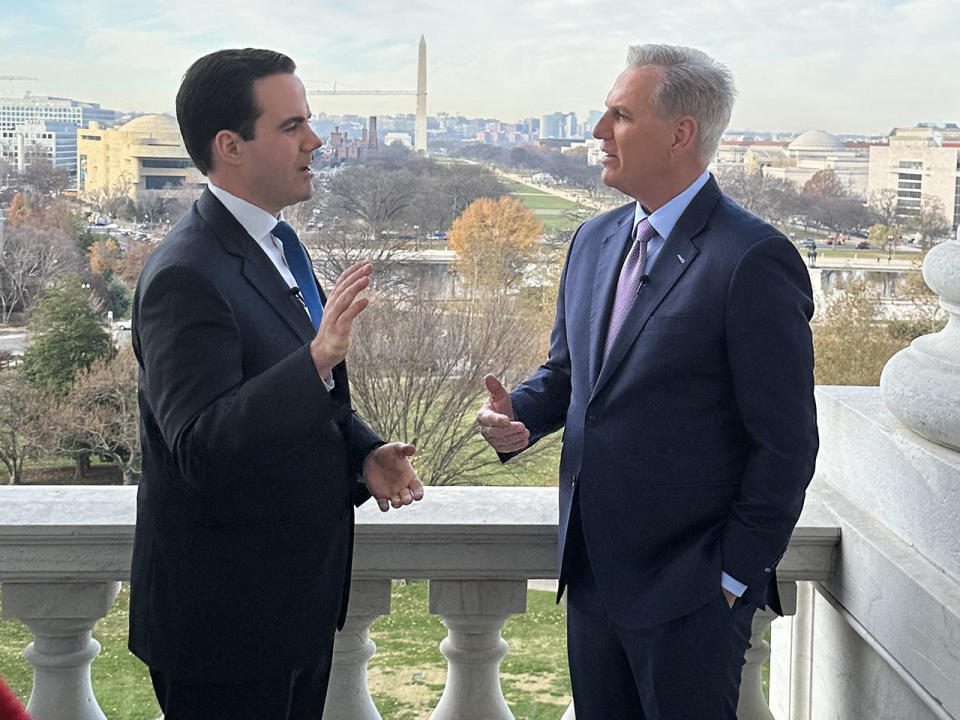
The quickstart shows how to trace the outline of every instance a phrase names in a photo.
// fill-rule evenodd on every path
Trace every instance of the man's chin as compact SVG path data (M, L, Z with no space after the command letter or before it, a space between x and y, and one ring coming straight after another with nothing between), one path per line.
M619 190L616 183L616 174L611 168L604 167L601 173L601 182L609 187Z

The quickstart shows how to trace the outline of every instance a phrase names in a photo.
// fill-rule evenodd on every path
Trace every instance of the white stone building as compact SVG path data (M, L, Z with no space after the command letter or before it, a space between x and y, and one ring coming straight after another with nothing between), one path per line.
M898 216L908 217L919 212L923 196L936 197L942 203L945 215L955 231L960 223L960 129L955 126L939 128L921 125L914 128L896 128L889 137L889 145L870 147L868 193L896 192Z
M819 171L832 170L850 194L865 197L867 193L867 181L869 160L868 143L846 142L831 134L820 130L808 130L790 141L724 141L719 146L715 164L719 167L734 165L741 165L750 172L762 172L765 176L786 179L801 188Z

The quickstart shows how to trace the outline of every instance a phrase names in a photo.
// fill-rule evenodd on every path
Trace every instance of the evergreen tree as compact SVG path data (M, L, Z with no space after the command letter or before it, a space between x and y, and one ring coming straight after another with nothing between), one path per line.
M29 382L43 393L60 399L69 389L78 371L87 368L98 358L111 356L114 351L102 320L92 301L89 288L84 286L78 275L66 275L46 291L34 308L30 323L33 339L24 352L23 367Z

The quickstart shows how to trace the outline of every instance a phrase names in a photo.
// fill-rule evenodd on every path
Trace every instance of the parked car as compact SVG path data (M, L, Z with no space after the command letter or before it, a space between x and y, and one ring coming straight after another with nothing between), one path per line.
M865 241L861 241L856 244L857 249L870 249L870 247L869 242Z
M812 238L806 238L800 241L801 247L812 249L816 249L816 241Z

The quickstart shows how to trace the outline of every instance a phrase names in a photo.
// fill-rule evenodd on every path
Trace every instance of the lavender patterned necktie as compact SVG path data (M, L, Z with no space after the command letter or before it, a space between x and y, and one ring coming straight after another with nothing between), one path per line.
M636 227L636 238L621 269L606 339L603 357L605 361L611 349L613 342L620 330L637 296L646 268L648 243L657 233L646 217Z

